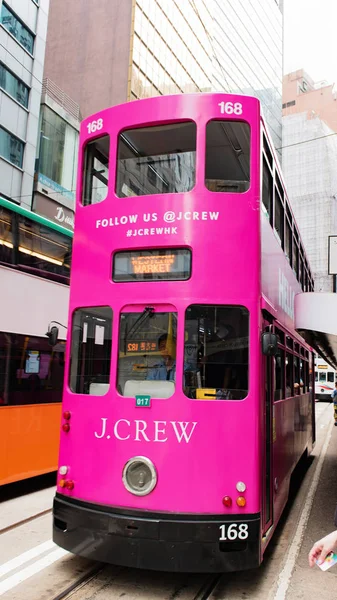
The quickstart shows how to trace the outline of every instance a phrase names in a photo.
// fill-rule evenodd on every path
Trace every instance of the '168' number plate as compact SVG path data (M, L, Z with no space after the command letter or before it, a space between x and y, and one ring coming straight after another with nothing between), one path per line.
M219 527L220 531L220 536L219 541L227 541L244 540L248 539L249 535L249 527L247 523L239 523L241 524L233 523L229 524L224 524Z

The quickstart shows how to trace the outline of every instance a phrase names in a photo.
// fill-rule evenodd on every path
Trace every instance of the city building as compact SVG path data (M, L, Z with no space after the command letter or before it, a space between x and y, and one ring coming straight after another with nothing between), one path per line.
M336 170L337 154L337 113L336 108L337 94L326 81L315 83L303 69L285 75L283 82L283 136L282 163L287 189L300 230L313 273L315 282L315 291L328 292L334 291L334 277L328 274L328 236L337 234L337 174Z
M83 0L51 0L45 66L45 77L49 78L78 103L83 117L109 106L130 100L163 94L221 91L254 95L260 98L275 147L281 147L282 35L282 4L275 0L158 0L102 0L96 3L88 3L83 11Z
M61 400L67 319L72 238L74 187L79 121L76 106L64 96L57 101L60 91L48 81L43 83L44 62L48 20L49 0L0 0L0 270L1 292L0 335L0 404L11 405L10 415L1 409L1 428L9 434L3 441L3 459L5 466L16 448L22 448L22 455L16 463L16 472L5 482L43 473L56 468L57 458L59 412L53 410L52 404ZM48 344L46 333L53 319L64 325L60 329L60 343L52 349ZM45 431L53 448L51 463L43 460L40 444L41 431ZM21 412L21 405L35 405L37 410ZM38 447L33 448L32 439L39 440Z
M9 199L31 209L36 150L38 136L39 118L49 5L49 0L0 0L0 194Z

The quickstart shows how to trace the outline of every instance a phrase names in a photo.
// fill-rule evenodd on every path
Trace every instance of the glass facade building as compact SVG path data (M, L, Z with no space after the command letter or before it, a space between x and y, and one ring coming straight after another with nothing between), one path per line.
M280 4L274 0L213 0L213 47L214 51L212 89L216 91L224 90L234 93L241 93L258 97L262 103L264 115L276 148L280 149L282 145L282 43L283 21Z
M74 195L77 169L78 135L78 131L59 115L46 105L41 105L41 129L38 171L52 182L56 184L66 191Z
M134 7L134 32L132 44L132 65L130 95L130 100L158 95L164 95L178 93L208 92L212 91L212 48L208 31L212 28L212 19L208 7L208 2L202 0L198 2L198 9L195 8L195 2L188 0L182 3L174 0L136 0Z
M131 37L131 52L128 99L132 100L162 94L222 91L257 96L262 102L264 114L276 148L281 148L282 92L282 14L280 4L274 0L183 0L134 0Z

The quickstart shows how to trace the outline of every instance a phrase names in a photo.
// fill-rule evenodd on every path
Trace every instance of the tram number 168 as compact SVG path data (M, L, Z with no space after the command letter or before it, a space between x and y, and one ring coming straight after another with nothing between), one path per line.
M243 112L243 107L241 103L237 102L234 103L229 101L227 102L221 101L223 102L217 103L220 108L221 115L222 114L230 114L241 115Z
M220 536L219 541L233 541L238 539L241 540L246 540L249 534L248 527L248 523L241 523L239 524L234 523L230 524L220 525Z

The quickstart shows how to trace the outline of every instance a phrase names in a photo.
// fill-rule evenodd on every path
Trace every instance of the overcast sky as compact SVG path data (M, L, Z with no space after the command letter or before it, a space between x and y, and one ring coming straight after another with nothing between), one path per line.
M337 84L337 0L284 0L284 74L302 68L317 82L323 80Z

